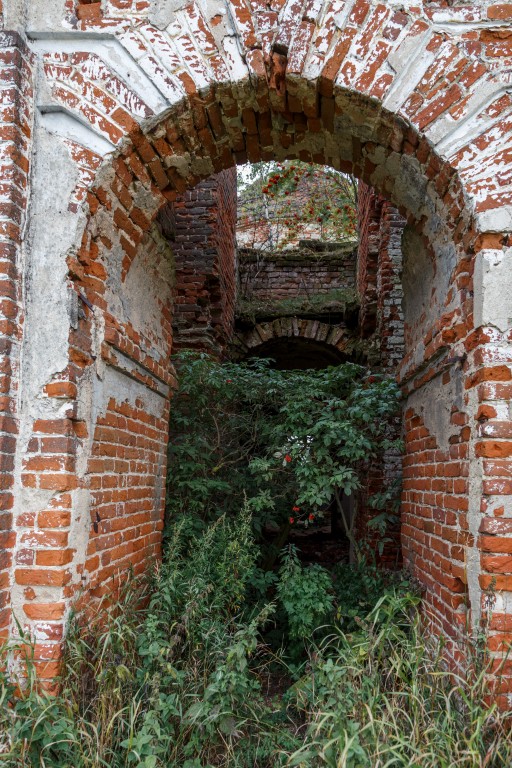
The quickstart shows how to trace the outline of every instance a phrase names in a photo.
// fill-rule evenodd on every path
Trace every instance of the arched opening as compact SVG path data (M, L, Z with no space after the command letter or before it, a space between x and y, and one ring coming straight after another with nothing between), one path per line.
M272 368L282 371L305 371L320 370L350 361L388 371L396 364L387 353L375 326L363 328L360 319L373 294L369 297L367 287L358 292L363 272L368 273L367 253L359 253L357 231L357 188L353 178L332 169L296 160L244 166L238 170L238 203L236 237L237 287L234 334L226 354L237 361L267 360ZM370 474L362 480L364 500L349 490L333 495L318 508L297 503L289 505L286 528L275 520L269 521L264 531L267 547L276 542L277 550L288 542L297 547L301 560L330 566L356 559L355 548L368 544L367 555L373 559L380 548L374 534L370 545L369 528L373 495L378 489L377 474L382 486L392 478L384 475L375 458ZM379 324L385 323L380 305L392 306L397 311L394 332L395 340L403 336L400 306L401 251L395 242L395 271L388 269L386 282L380 262L385 250L390 251L390 239L383 237L376 247L375 281L380 282ZM395 536L393 553L386 559L392 564L400 563L399 542ZM274 561L264 556L267 566ZM303 380L298 386L308 386Z
M293 339L277 338L261 344L251 350L251 357L259 357L273 360L275 367L284 370L297 369L301 370L325 368L330 365L336 365L346 359L342 354L325 343L303 338Z
M71 345L83 358L70 364L78 385L92 373L90 366L98 313L104 326L101 354L106 374L101 380L94 376L102 401L99 417L91 423L88 438L81 441L81 452L90 444L86 476L90 492L91 529L82 568L94 595L110 590L107 578L129 561L139 569L158 552L163 500L163 460L172 374L168 365L171 348L170 323L172 292L170 281L162 277L168 255L154 218L203 177L247 159L246 151L238 151L236 135L252 137L252 145L267 156L309 159L346 170L374 185L403 210L432 260L429 316L419 315L409 328L408 343L400 374L403 380L412 383L429 357L447 360L446 323L460 327L469 301L466 285L467 254L460 249L466 215L454 203L448 211L440 196L455 196L458 179L414 129L384 110L376 101L336 87L331 95L319 95L309 82L303 80L300 112L280 111L294 89L282 80L270 88L261 80L255 85L241 82L235 102L226 90L181 103L144 135L137 127L113 160L101 170L88 195L89 217L78 253L69 255L69 269L81 309L78 329L70 332ZM423 571L423 556L417 551L416 532L423 531L423 499L413 487L405 492L403 540L408 558L420 577L431 580L431 564ZM324 115L322 131L315 132L312 117L299 129L296 121L310 103ZM222 264L212 265L210 285L203 287L206 303L215 291L222 295ZM132 399L129 392L115 382L120 375L144 384L146 397ZM262 132L265 119L284 126L281 133L270 132L266 137L248 131L250 113ZM243 133L226 116L235 109L242 112ZM134 485L128 490L123 469L133 466ZM153 436L136 437L141 419ZM256 107L259 92L269 94L265 108ZM416 413L410 416L418 431L427 430ZM441 271L449 281L437 284L433 277ZM462 479L467 473L462 454L459 463ZM460 594L460 577L453 576L456 594ZM104 475L111 477L112 488L104 489ZM115 430L119 442L112 444L110 430ZM227 110L222 120L215 110ZM136 464L143 462L144 467L138 475ZM142 291L138 276L147 282ZM425 437L434 445L436 436ZM462 410L456 416L466 422ZM449 308L450 320L443 319ZM453 461L448 450L446 460Z
M382 102L389 80L374 81L368 93L364 82L343 80L336 63L325 67L320 77L307 75L277 47L264 58L259 49L251 49L243 76L191 90L142 128L123 108L118 116L124 126L112 131L121 144L102 166L87 191L82 243L66 251L73 309L66 360L53 383L70 382L68 400L77 407L61 421L60 404L52 402L39 419L27 416L21 484L53 491L36 512L55 512L67 503L70 535L81 544L53 573L65 607L83 579L92 598L110 589L108 578L132 564L140 570L159 553L163 501L162 478L173 372L170 368L172 287L167 276L168 251L155 220L168 205L213 173L258 158L299 158L345 170L368 184L399 208L414 233L407 241L409 266L418 258L428 266L429 290L420 290L411 265L405 356L399 370L405 398L406 453L402 535L407 563L426 589L432 624L455 640L467 618L469 604L474 616L479 613L486 572L475 546L478 529L477 498L468 487L482 480L473 417L477 386L495 374L481 374L490 338L475 332L472 289L474 253L488 242L480 237L456 158L446 159L426 134L437 118L413 102L399 116L399 94ZM48 480L38 467L47 433L70 440L62 454L74 467L69 477ZM31 573L21 574L12 591L16 604L43 603ZM223 269L216 264L203 290L222 294ZM51 79L59 83L65 76L58 63L47 63ZM41 307L35 304L26 327L35 328ZM35 597L25 598L23 589L31 587ZM62 397L50 388L48 399ZM466 573L466 559L472 563L471 575Z
M426 146L415 133L371 100L338 88L331 97L321 96L319 101L333 104L338 119L327 120L323 131L317 134L305 125L303 133L297 131L294 115L301 113L261 112L252 106L252 113L259 126L266 114L272 114L272 120L293 126L294 143L285 148L273 134L269 151L276 157L301 157L347 169L376 186L386 196L392 198L406 214L431 264L428 312L417 312L408 327L406 354L401 367L401 378L416 386L417 371L433 356L446 360L448 348L442 336L446 332L444 315L450 311L450 324L461 322L470 300L464 282L459 277L467 267L466 255L460 248L461 231L457 232L458 246L450 229L450 217L456 215L460 228L465 217L454 207L442 216L443 204L439 195L453 194L458 179L447 169L441 174L438 159L430 148L422 164L417 155L423 156ZM223 121L214 127L214 110L205 108L206 130L216 142L208 148L196 139L196 125L199 119L192 111L201 105L194 101L194 105L185 103L145 136L137 132L131 145L123 147L105 181L91 192L97 208L91 219L79 258L89 259L91 246L98 249L97 260L112 265L112 252L117 249L121 262L117 293L106 297L107 305L118 302L118 291L128 294L130 275L139 261L144 262L147 252L137 241L144 230L151 232L151 221L159 211L167 210L187 187L195 187L201 176L246 159L246 154L236 150L236 141ZM116 329L108 328L114 314L107 311L106 331L113 334L113 346L120 349L132 333L129 302L125 300L115 318ZM223 265L219 262L212 265L210 282L202 287L206 306L214 294L222 296ZM144 222L134 220L140 215L134 202L119 203L115 190L133 195L149 187L153 196L145 199ZM254 94L253 87L242 82L236 103L247 119ZM95 232L96 220L101 221L102 231L111 216L113 241L105 246ZM410 503L409 520L418 520L423 499L414 486L406 493L419 501ZM165 344L161 339L156 377L165 377ZM228 96L220 91L214 99L219 109L229 103ZM284 81L277 91L271 90L272 98L287 99ZM313 98L311 86L305 81L302 104ZM94 287L87 292L88 300L97 307L98 302ZM463 484L466 471L462 455L458 466ZM250 133L260 148L267 146L259 134ZM361 121L365 121L363 133L367 134L364 146L359 138ZM413 545L410 551L412 562L421 562ZM458 376L459 363L450 363L453 375ZM120 179L127 172L132 181L126 186ZM301 148L312 145L317 147L316 154ZM94 578L103 583L101 566ZM147 158L141 169L137 164L143 156ZM415 530L415 523L405 527L406 532ZM451 463L453 459L448 450L445 459ZM430 464L432 458L426 454L423 460ZM221 315L230 308L215 310ZM435 280L440 274L448 280ZM457 411L457 418L466 418ZM428 436L433 445L436 438Z

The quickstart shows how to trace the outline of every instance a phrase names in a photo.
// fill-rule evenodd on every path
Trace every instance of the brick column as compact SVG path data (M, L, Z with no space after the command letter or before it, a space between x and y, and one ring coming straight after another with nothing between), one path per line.
M176 288L174 321L175 349L186 348L206 349L214 354L222 354L232 334L236 293L235 250L236 202L236 169L229 169L209 178L184 194L160 216L164 231L173 241L173 249L176 261Z
M0 113L0 137L1 149L0 172L0 636L6 633L10 619L10 572L16 539L13 521L13 492L16 444L18 430L17 403L19 352L23 323L21 266L22 227L24 222L28 188L33 108L32 87L32 57L21 37L16 32L0 32L0 60L2 71L2 81Z
M403 294L401 282L402 256L402 247L401 243L405 220L393 205L381 197L370 187L360 181L358 189L359 244L357 262L357 286L361 302L359 323L361 335L366 338L376 331L378 336L382 367L391 373L395 373L404 355L404 342L402 300Z
M380 246L380 225L383 200L371 187L359 181L358 190L358 215L359 243L356 269L357 273L356 279L358 292L361 300L360 315L360 328L362 337L368 337L375 331L376 325L377 301L377 277Z
M381 363L384 369L395 374L404 356L404 321L402 307L403 291L401 281L402 259L402 237L405 221L396 208L386 201L381 204L381 214L379 234L380 242L378 254L377 285L377 332L380 344Z
M396 208L380 196L370 187L360 181L358 188L358 216L360 237L357 266L357 286L361 301L359 329L362 336L367 338L375 334L381 369L395 376L404 355L404 322L402 308L402 237L405 221ZM401 476L402 457L397 451L386 450L380 462L374 462L369 469L362 495L361 533L365 532L365 524L373 515L367 504L368 498ZM386 548L383 558L392 568L401 562L400 543L400 526L396 525L390 536L392 540ZM397 418L390 428L390 439L395 439L400 435L402 427L401 419Z

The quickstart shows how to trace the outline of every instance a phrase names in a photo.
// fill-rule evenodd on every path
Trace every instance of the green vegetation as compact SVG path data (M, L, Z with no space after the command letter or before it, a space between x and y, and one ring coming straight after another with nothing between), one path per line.
M481 645L465 648L471 668L469 682L443 668L443 645L425 641L417 594L403 574L380 571L361 556L354 565L340 564L330 571L317 564L303 565L293 544L282 546L291 525L312 525L332 494L357 493L365 463L389 445L385 426L396 410L399 395L393 382L353 365L313 373L273 371L262 363L251 366L220 365L200 356L184 355L179 363L181 386L175 398L174 440L171 449L169 511L164 560L144 582L128 576L118 599L99 607L97 615L71 621L59 695L44 694L33 674L28 637L4 651L0 669L25 655L28 678L17 692L12 673L0 672L0 765L9 768L448 768L501 768L512 763L511 726L495 707L484 705L486 659ZM386 524L392 489L377 498L380 522ZM269 526L280 533L269 546L263 533Z
M274 560L287 538L290 525L305 525L321 517L334 498L343 521L343 497L356 498L369 464L385 450L398 450L400 445L389 426L399 407L400 395L397 385L390 376L371 375L364 367L350 363L315 371L285 371L272 369L266 361L260 360L248 364L218 363L205 356L185 353L178 358L180 387L173 400L173 433L170 440L168 511L170 520L178 521L182 515L188 516L190 535L195 535L222 514L235 517L245 503L250 508L254 533L260 546L272 550L267 556ZM392 504L382 504L382 494L378 502L382 508L374 524L382 525ZM347 534L355 547L353 532L357 522L357 509L347 526ZM276 530L274 542L268 545L263 538L264 531ZM397 488L389 488L390 496Z
M284 553L272 600L254 599L257 550L247 509L231 522L222 516L189 545L185 518L173 529L164 563L146 588L129 579L118 603L107 609L108 615L81 628L74 622L69 639L61 692L55 698L38 691L33 678L18 698L5 675L0 677L0 764L9 768L100 768L272 768L290 766L305 768L433 768L458 766L501 768L512 763L512 742L504 720L493 707L484 707L484 672L480 670L472 684L445 672L438 651L423 640L417 598L406 582L355 568L350 589L346 579L332 579L324 569L301 566L293 553ZM268 640L279 624L280 644Z
M316 317L325 314L340 314L344 316L348 313L356 310L359 306L359 300L356 290L347 288L341 288L320 293L316 292L310 296L302 294L292 298L275 300L252 298L239 298L236 315L239 320L253 323L264 318L286 317L299 315Z
M339 241L355 235L357 226L356 197L357 182L350 176L330 168L299 161L271 162L254 163L250 168L238 172L238 231L243 233L244 244L274 251L284 248L305 238L311 238L311 232L315 232L315 236L324 241Z

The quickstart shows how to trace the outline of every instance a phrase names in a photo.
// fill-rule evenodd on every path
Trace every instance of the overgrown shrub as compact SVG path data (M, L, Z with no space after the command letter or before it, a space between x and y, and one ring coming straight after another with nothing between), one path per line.
M370 463L387 449L400 447L398 441L390 437L390 422L397 412L400 400L399 388L390 376L370 375L364 367L350 363L315 371L282 371L271 368L267 361L257 360L248 364L219 363L204 355L183 353L177 357L180 386L173 399L168 484L168 512L170 521L187 514L189 534L193 536L221 513L236 516L246 500L252 513L253 529L259 544L263 543L262 533L265 528L281 531L276 537L277 550L284 542L291 515L295 524L322 515L333 498L357 493Z
M10 768L220 768L286 768L378 768L501 767L512 764L512 739L503 716L483 703L485 667L472 683L447 673L437 648L423 639L417 600L406 581L382 582L367 572L364 600L318 568L313 572L300 565L293 551L285 553L273 603L254 605L249 587L253 578L257 551L247 508L234 519L220 518L190 547L184 534L186 519L172 531L167 556L149 586L129 579L118 602L110 606L108 621L90 620L84 627L75 622L70 633L60 695L52 697L41 691L32 675L17 696L5 673L0 677L0 764ZM261 639L281 611L288 616L289 626L279 654ZM297 641L306 649L306 661L291 672L286 660ZM342 605L342 612L351 616L352 625L338 621L342 593L351 605Z
M9 768L347 768L500 768L512 764L512 734L504 716L484 704L486 661L477 653L477 673L468 681L446 672L439 649L424 639L419 618L418 599L405 576L382 573L361 559L354 567L340 565L331 572L317 564L303 566L293 546L283 549L278 570L261 568L261 530L270 521L286 531L291 507L295 516L320 514L330 495L357 490L365 463L388 445L386 421L395 411L398 397L395 385L387 378L372 379L358 366L343 366L314 374L277 372L260 363L250 366L219 365L203 357L183 356L181 386L175 404L177 433L171 463L173 490L164 561L146 582L128 576L118 599L100 607L98 615L70 624L59 695L46 694L34 676L29 638L2 650L0 665L0 765ZM27 674L18 689L9 668L23 657ZM376 507L388 503L382 493Z
M332 621L332 615L334 600L332 581L329 572L316 562L305 567L300 562L295 547L290 545L281 565L277 590L277 595L286 614L290 641L303 643L308 639L312 640L316 629L323 624Z

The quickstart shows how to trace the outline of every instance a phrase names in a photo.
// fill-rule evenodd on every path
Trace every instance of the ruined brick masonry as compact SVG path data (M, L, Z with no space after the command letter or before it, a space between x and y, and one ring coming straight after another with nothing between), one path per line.
M204 181L165 207L159 215L160 222L166 214L169 222L166 235L171 239L176 263L176 287L173 304L174 308L175 348L202 349L221 356L232 333L235 307L235 274L236 176L235 169L229 169Z
M14 505L14 474L18 425L17 416L20 345L22 337L21 234L25 222L33 116L33 95L32 91L33 57L21 36L15 32L3 33L0 43L0 55L2 71L2 96L1 119L2 151L0 189L0 628L10 623L10 572L16 547L16 533L13 515Z
M262 254L260 250L248 248L239 248L239 275L240 291L243 298L262 300L284 300L316 293L325 293L340 288L355 288L355 254L357 247L356 241L341 243L325 243L313 240L301 242L298 248Z
M402 237L406 221L390 203L377 195L370 187L360 181L358 193L358 210L360 241L357 253L357 268L356 282L361 299L360 318L360 328L363 339L376 333L380 341L380 361L383 368L391 373L396 371L404 356L404 333L402 273L403 268L402 245Z
M330 242L306 240L298 242L299 247L264 253L259 249L238 247L238 311L230 348L231 355L236 358L258 355L274 358L277 364L287 368L306 368L336 364L351 356L351 347L358 338L357 325L357 298L355 286L356 241ZM308 308L312 297L317 299L316 309Z
M156 0L104 0L100 2L3 0L1 131L2 150L0 323L2 554L0 589L2 631L14 631L14 616L35 635L38 664L49 677L56 671L70 605L80 595L88 605L131 565L140 570L160 552L167 429L173 373L170 363L173 297L180 294L172 245L162 231L166 205L186 213L189 190L241 162L295 157L351 172L387 201L367 231L368 259L360 265L360 285L375 285L366 317L382 315L391 327L400 306L392 300L379 310L382 286L395 283L396 225L388 203L406 219L403 241L404 356L400 364L406 437L402 540L405 561L425 587L425 604L434 630L450 635L454 660L467 627L485 617L491 584L495 591L488 644L498 664L512 636L512 431L509 408L512 393L511 349L512 103L510 93L512 4L481 0L477 2L345 0L209 0L205 3ZM216 305L205 304L204 320L217 344L231 313L229 290L234 278L224 256L200 278ZM378 230L388 237L387 266L374 264L372 239ZM495 685L499 703L511 703L512 669Z

